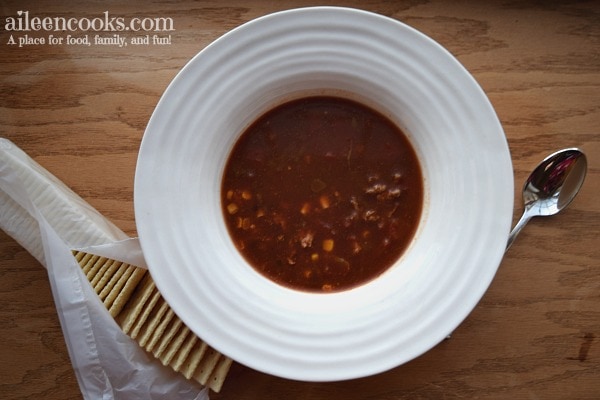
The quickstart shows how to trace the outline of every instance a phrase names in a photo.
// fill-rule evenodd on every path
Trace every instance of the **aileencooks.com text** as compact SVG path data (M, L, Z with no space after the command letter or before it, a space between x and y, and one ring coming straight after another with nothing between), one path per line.
M173 18L169 17L132 17L112 16L109 11L103 11L102 16L94 17L80 17L46 16L42 17L30 15L30 11L17 11L15 16L9 16L5 18L4 25L5 31L19 33L44 31L49 32L125 32L129 31L134 32L170 32L175 30Z

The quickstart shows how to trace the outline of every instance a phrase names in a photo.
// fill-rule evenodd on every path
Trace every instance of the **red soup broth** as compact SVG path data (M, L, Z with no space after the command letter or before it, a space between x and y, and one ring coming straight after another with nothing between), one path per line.
M291 101L275 107L256 120L238 139L229 156L222 179L221 198L225 222L233 243L251 266L266 277L279 284L294 289L312 292L337 292L361 285L379 276L398 260L413 239L419 223L423 207L424 187L421 169L416 153L406 136L395 124L378 112L358 102L336 97L315 96Z

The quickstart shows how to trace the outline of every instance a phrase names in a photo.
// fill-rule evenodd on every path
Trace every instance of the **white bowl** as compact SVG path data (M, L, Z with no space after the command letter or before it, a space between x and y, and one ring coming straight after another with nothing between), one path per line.
M491 282L503 256L512 217L513 175L508 145L496 114L481 88L452 55L428 37L398 21L361 10L328 7L289 10L263 17L236 28L205 48L184 67L166 90L149 122L141 146L135 180L135 214L139 236L149 269L162 295L188 327L214 348L239 362L266 373L299 380L328 381L360 377L388 370L424 353L452 332L477 304ZM412 245L392 268L375 280L352 290L324 295L291 290L269 281L249 266L233 245L223 221L219 195L221 177L227 157L237 137L262 113L279 103L300 96L320 93L345 95L374 107L396 122L407 133L422 163L426 194L423 217Z

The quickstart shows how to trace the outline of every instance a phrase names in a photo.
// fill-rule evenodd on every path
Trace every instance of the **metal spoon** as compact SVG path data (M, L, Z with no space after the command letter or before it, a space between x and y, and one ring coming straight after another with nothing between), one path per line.
M524 210L521 217L509 235L506 251L511 246L515 238L531 218L535 216L548 216L556 214L569 205L578 192L584 180L587 169L587 162L585 154L577 148L567 148L554 153L545 158L534 170L524 184L523 191Z

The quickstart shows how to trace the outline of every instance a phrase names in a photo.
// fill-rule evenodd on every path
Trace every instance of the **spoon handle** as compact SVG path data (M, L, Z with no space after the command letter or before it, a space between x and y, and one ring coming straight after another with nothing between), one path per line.
M529 208L526 208L523 213L521 217L515 226L510 233L508 239L506 248L506 252L511 246L516 237L525 226L532 217L532 216L529 212Z

